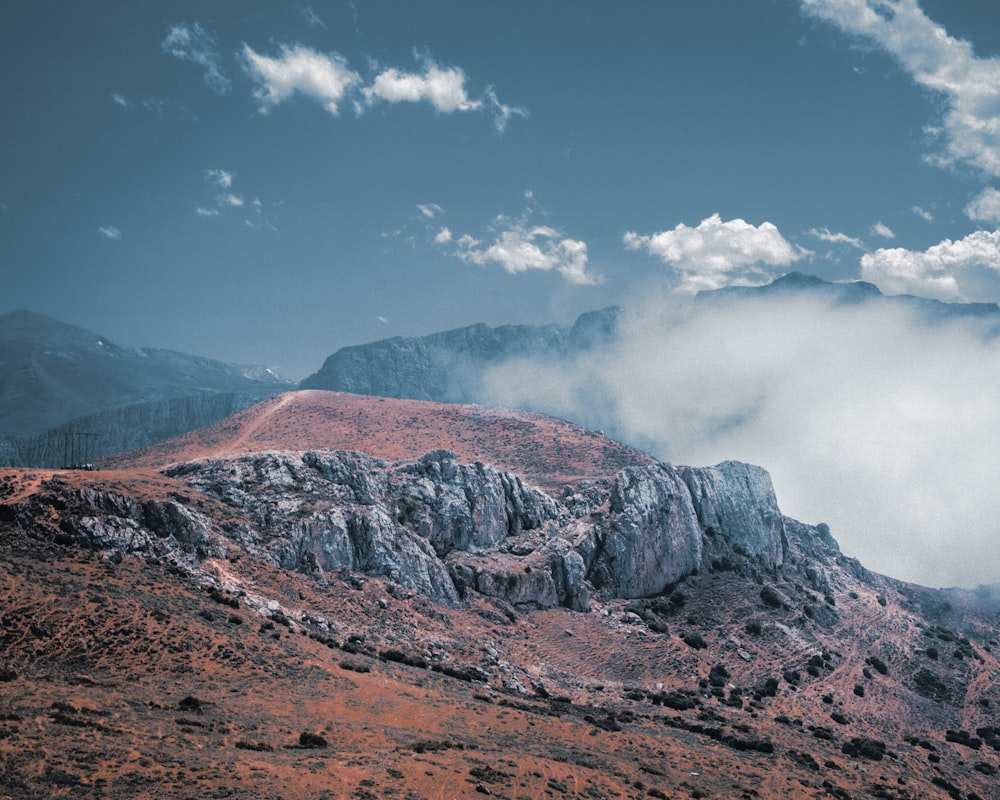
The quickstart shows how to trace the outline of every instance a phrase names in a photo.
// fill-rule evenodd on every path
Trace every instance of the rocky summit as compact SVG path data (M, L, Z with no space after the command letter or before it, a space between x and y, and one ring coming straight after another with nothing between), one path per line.
M99 471L0 470L0 784L8 797L497 797L993 798L1000 764L1000 620L993 592L933 591L874 574L841 553L828 528L783 517L766 470L737 462L695 468L664 464L591 431L540 415L313 391L281 395L185 437L118 458Z

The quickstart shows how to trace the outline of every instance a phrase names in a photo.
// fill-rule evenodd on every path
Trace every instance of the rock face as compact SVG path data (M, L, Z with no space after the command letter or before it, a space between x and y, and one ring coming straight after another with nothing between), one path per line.
M494 328L480 324L419 337L397 337L368 344L343 348L327 358L321 369L301 382L302 389L322 389L388 397L453 402L474 402L480 395L480 382L485 369L509 359L528 356L563 357L589 348L612 337L621 309L610 307L582 315L572 327L556 325L507 325Z
M728 460L714 467L697 469L681 468L681 476L689 491L701 528L707 531L719 531L733 549L740 548L774 566L780 566L783 561L784 521L777 504L769 474L761 467Z
M586 611L591 596L636 598L660 594L673 583L705 567L707 557L742 558L757 567L771 569L783 564L785 527L766 471L734 461L703 469L658 464L626 468L611 478L565 488L558 499L523 483L520 477L480 463L462 464L447 450L432 451L416 461L391 464L353 451L319 450L302 452L268 452L174 464L163 472L236 513L214 514L181 499L139 502L128 496L85 489L57 502L77 509L60 531L91 547L119 552L170 553L192 564L241 549L281 567L310 574L318 580L344 570L380 577L445 604L459 604L470 590L519 606L550 607L559 605ZM6 517L35 522L46 515L42 508L0 507ZM48 483L57 491L57 477Z

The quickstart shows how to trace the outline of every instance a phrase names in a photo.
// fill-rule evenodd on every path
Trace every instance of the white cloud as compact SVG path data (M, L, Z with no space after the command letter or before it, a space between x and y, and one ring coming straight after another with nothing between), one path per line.
M433 219L440 214L443 213L443 209L437 203L431 203L427 204L418 204L417 207L421 214L428 219Z
M916 0L801 0L806 11L849 32L871 38L898 60L916 83L941 94L946 104L942 126L947 138L945 162L966 162L992 176L1000 176L1000 58L977 58L970 44L949 35L945 29L928 18L918 6Z
M493 119L495 131L499 134L503 134L511 117L517 116L524 118L529 116L529 112L526 108L519 106L510 106L499 101L492 87L488 87L485 94L486 102L486 109Z
M209 209L202 207L197 207L195 210L197 215L205 218L214 217L219 215L219 211L216 209Z
M221 59L216 46L217 36L205 30L196 22L191 26L181 23L173 26L161 45L164 51L178 59L198 65L205 70L203 80L214 92L225 93L231 86L231 82L222 72L220 66Z
M923 324L909 308L879 304L841 305L822 297L763 296L752 301L691 302L673 295L638 299L620 324L617 339L570 362L524 361L501 366L487 375L487 403L511 407L529 407L604 430L674 463L706 465L733 458L760 464L771 472L782 512L809 523L828 522L847 555L858 556L868 568L931 585L995 583L1000 572L1000 550L996 545L996 521L1000 516L1000 496L995 485L1000 466L1000 340L987 338L975 322Z
M205 181L225 189L231 188L234 176L234 174L221 169L209 169L205 171Z
M122 231L115 226L108 225L110 226L102 226L98 228L98 233L106 239L114 241L120 241L123 237Z
M600 281L587 271L588 256L586 243L561 236L559 232L548 226L526 226L522 221L508 224L487 247L469 235L464 235L458 240L455 254L465 262L481 265L496 264L512 275L532 270L555 271L570 283L580 285L594 285ZM444 228L435 240L442 243L451 242L451 232ZM440 238L447 230L447 238Z
M678 291L688 293L719 288L726 285L757 285L768 282L773 275L761 266L786 266L810 254L808 250L790 244L770 221L755 226L741 219L722 221L719 214L714 214L695 227L679 224L673 229L649 235L627 232L622 239L627 249L643 249L674 267L679 277Z
M119 106L124 109L128 109L130 105L126 97L119 93L112 93L111 96L113 102Z
M1000 225L1000 191L994 188L986 188L965 207L965 214L973 221L996 225Z
M446 244L452 242L452 233L450 229L446 227L442 227L439 232L435 235L434 240L436 244Z
M386 325L390 324L389 320L383 316L379 315L374 319L379 322Z
M918 205L914 205L912 208L913 213L920 217L927 222L933 222L934 218L933 214L929 211L924 209Z
M244 43L243 48L243 67L256 84L254 94L260 102L260 113L268 113L277 105L298 93L318 101L332 114L337 115L343 103L350 99L358 116L377 103L427 102L439 113L483 111L491 116L497 133L503 133L511 117L529 115L526 109L501 103L492 87L487 87L481 98L471 97L466 87L466 74L460 67L443 67L426 54L416 54L421 69L416 72L372 65L375 75L367 84L340 53L323 54L300 44L281 46L281 57L273 58L260 54Z
M915 251L902 248L879 249L861 257L862 278L875 283L888 293L905 293L944 300L995 301L1000 295L1000 230L994 231L975 231L962 239L954 241L947 239L923 251Z
M329 113L337 116L341 102L349 90L360 81L360 75L350 68L346 59L338 53L323 54L302 45L281 45L281 57L273 58L258 53L244 43L243 54L245 69L257 85L253 95L261 102L260 113L265 114L278 105L298 93L320 102Z
M367 105L380 101L393 103L428 101L438 112L445 113L480 110L483 106L483 101L470 99L465 87L466 76L463 70L457 67L443 68L427 56L421 56L423 69L421 73L405 72L392 68L386 68L377 74L371 84L362 89Z
M809 230L809 234L824 242L838 244L842 243L847 244L859 249L864 249L864 245L861 240L855 237L851 237L844 233L833 233L827 228L818 229L814 228Z
M880 237L890 239L895 238L895 233L886 225L880 221L877 221L872 227L872 233Z
M217 194L217 201L220 206L241 207L244 205L244 201L242 197L231 193Z

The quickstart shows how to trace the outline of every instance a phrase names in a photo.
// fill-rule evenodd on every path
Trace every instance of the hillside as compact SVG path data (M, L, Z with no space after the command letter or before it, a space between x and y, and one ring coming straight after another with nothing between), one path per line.
M763 469L729 462L710 468L673 467L570 424L537 415L303 391L276 397L212 427L117 460L102 472L0 470L0 780L8 797L438 797L992 798L1000 765L998 617L986 594L931 591L874 574L841 554L829 530L782 517Z

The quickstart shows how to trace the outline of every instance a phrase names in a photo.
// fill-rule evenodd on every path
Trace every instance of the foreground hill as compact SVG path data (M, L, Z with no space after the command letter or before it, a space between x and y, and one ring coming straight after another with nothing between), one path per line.
M127 457L103 472L0 471L0 783L9 797L441 797L992 798L1000 765L998 616L974 595L932 591L875 575L841 554L829 530L782 517L763 469L729 462L712 468L672 467L580 428L534 415L306 391L273 399L209 429Z
M208 423L288 387L286 382L262 368L239 367L204 358L168 350L122 347L94 332L27 311L19 311L0 316L0 440L0 463L61 464L69 436L82 461L84 452L92 456L137 447ZM86 442L76 441L79 432L90 435Z

